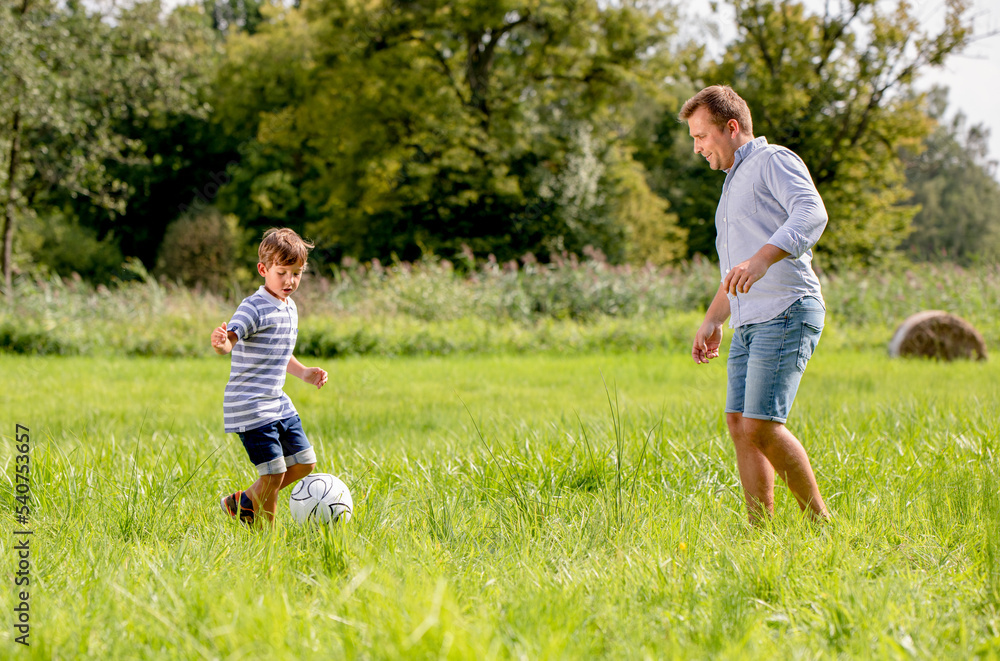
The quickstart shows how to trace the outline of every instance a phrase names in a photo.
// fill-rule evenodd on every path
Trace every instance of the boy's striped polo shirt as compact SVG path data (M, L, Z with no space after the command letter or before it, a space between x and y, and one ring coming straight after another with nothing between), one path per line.
M283 391L288 363L293 354L297 336L297 308L291 298L281 301L261 286L255 293L243 300L227 326L227 330L233 332L238 339L231 353L231 370L224 396L224 423L226 432L241 433L295 415L296 411L290 399Z

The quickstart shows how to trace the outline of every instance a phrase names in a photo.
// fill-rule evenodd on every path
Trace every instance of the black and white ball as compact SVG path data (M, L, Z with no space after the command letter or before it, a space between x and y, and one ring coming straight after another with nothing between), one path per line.
M353 509L353 500L347 485L337 477L329 474L318 473L306 476L297 483L291 492L289 505L293 519L300 524L310 519L314 519L326 522L348 521L351 517Z

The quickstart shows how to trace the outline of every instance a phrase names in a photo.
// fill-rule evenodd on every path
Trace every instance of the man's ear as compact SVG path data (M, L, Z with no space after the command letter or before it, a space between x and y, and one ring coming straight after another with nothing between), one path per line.
M727 129L730 134L730 137L735 137L738 132L740 131L740 127L738 121L734 119L730 119L727 123Z

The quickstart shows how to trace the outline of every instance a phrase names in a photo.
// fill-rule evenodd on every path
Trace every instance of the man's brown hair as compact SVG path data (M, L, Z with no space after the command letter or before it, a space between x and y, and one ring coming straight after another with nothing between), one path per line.
M679 119L686 122L700 108L705 107L708 111L713 123L719 128L724 130L728 121L735 118L741 129L748 137L753 137L752 119L748 105L731 87L724 85L716 85L705 88L685 102L679 114Z
M293 230L286 228L273 228L266 231L258 250L259 261L269 268L273 265L292 265L300 262L305 266L309 252L315 245L304 240Z

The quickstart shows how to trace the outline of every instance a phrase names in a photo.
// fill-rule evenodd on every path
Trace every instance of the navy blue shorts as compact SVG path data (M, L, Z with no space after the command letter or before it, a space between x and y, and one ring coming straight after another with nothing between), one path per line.
M315 452L304 433L299 415L294 416L258 427L239 434L250 460L256 467L260 475L280 474L287 471L287 467L297 464L316 464Z

